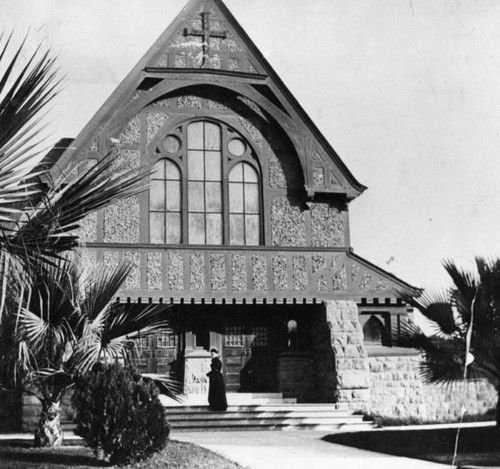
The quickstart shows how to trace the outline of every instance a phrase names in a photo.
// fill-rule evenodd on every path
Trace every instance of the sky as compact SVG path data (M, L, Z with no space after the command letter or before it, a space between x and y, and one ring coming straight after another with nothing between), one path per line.
M500 88L500 1L494 0L254 0L225 0L225 3L360 183L369 189L350 204L351 243L356 253L415 286L436 290L449 284L441 261L451 258L464 267L473 267L474 256L500 257ZM57 56L61 76L65 77L62 91L49 110L46 132L50 143L64 137L75 137L186 3L184 0L0 0L0 28L21 39L29 28L31 44L40 42Z

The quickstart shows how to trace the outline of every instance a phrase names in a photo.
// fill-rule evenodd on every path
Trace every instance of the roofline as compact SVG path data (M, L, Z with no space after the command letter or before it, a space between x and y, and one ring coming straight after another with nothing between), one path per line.
M327 152L333 156L336 162L344 172L349 181L360 193L364 192L367 188L357 180L325 137L282 80L272 66L263 55L231 12L221 0L213 0L234 23L235 28L238 32L248 44L251 50L257 58L263 62L265 67L269 69L271 77L275 82L310 129L316 138L324 145Z
M74 140L72 146L79 146L87 137L89 132L95 128L96 122L98 126L105 119L109 109L113 107L121 96L128 91L132 94L144 77L148 63L158 51L157 44L163 44L200 0L189 0L179 13L130 71L87 123ZM354 189L358 191L359 195L368 188L357 180L296 99L267 60L260 51L231 12L221 0L212 0L228 19L237 32L246 43L250 50L269 73L269 77L276 85L315 137L338 166ZM66 158L68 153L66 150L58 159Z
M413 286L402 280L395 275L385 270L374 264L362 257L356 254L351 250L347 252L347 256L363 264L367 267L386 277L392 281L400 285L402 290L408 291L415 295L419 295L425 290L421 288Z

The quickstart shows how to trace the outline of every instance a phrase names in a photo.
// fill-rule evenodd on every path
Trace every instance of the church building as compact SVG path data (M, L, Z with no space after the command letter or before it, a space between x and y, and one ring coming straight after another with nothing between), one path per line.
M151 167L150 188L137 196L118 202L85 221L82 231L81 261L114 264L127 260L134 267L117 300L124 302L169 304L170 329L139 339L137 346L141 370L169 374L179 378L188 400L206 400L209 348L218 347L228 391L236 393L280 393L299 402L343 402L351 408L366 408L373 396L373 382L370 378L370 358L391 355L391 342L410 312L401 298L401 292L418 290L354 253L350 243L349 204L367 189L355 178L221 0L191 0L57 160L53 171L66 171L78 165L83 168L111 152L118 168Z

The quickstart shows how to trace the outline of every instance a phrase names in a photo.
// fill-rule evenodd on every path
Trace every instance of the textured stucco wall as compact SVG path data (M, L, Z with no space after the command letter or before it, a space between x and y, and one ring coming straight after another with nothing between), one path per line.
M192 110L198 112L203 111L209 117L221 117L218 113L223 113L223 118L233 123L235 128L244 135L260 155L259 159L262 172L263 191L272 190L264 207L270 213L262 219L271 219L271 226L266 229L274 246L287 246L340 247L345 245L345 226L343 210L332 203L313 201L307 206L303 191L304 179L300 162L291 143L278 127L269 121L257 104L246 98L236 95L232 96L213 89L193 89L189 92L164 97L146 106L125 122L119 130L107 135L105 128L100 131L103 135L94 137L83 153L93 160L109 152L109 146L98 144L113 136L119 143L112 149L115 169L119 167L128 170L137 168L141 162L154 162L158 156L156 147L168 130L168 123ZM101 222L93 215L82 223L81 233L83 242L137 243L147 238L147 227L140 224L140 210L148 211L148 206L137 197L133 197L120 201L105 209L101 214ZM103 233L96 233L101 228Z
M272 244L275 246L306 246L305 225L305 221L304 210L298 205L297 201L293 201L286 197L280 197L273 200L271 204L271 222Z
M309 204L311 212L311 244L315 247L341 247L345 245L344 226L343 216L340 209L327 203L317 203L313 202Z

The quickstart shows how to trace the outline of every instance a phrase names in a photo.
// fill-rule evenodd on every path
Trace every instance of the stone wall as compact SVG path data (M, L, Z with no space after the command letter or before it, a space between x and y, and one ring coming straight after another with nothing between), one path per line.
M367 409L369 398L369 371L366 351L363 342L363 334L358 318L358 309L356 303L352 301L326 301L324 305L324 312L320 313L311 331L315 348L317 395L317 400L321 402L339 402L354 410L363 410Z
M315 396L312 402L329 403L335 402L337 398L337 375L335 365L335 359L332 346L332 333L326 320L326 313L325 309L322 305L319 310L314 314L309 332L313 349L313 361L315 392Z
M41 404L38 398L31 394L23 393L22 398L22 431L30 432L34 432L37 427L40 418L41 410ZM74 410L71 404L71 391L67 391L64 396L61 407L61 414L60 416L61 422L66 421L72 421L74 414Z
M463 405L470 415L480 415L496 406L496 392L490 384L482 380L466 383L455 384L447 387L423 383L419 373L420 355L391 355L383 356L369 357L370 375L370 409L372 413L388 418L403 419L413 419L428 422L440 422L457 420L460 416Z

